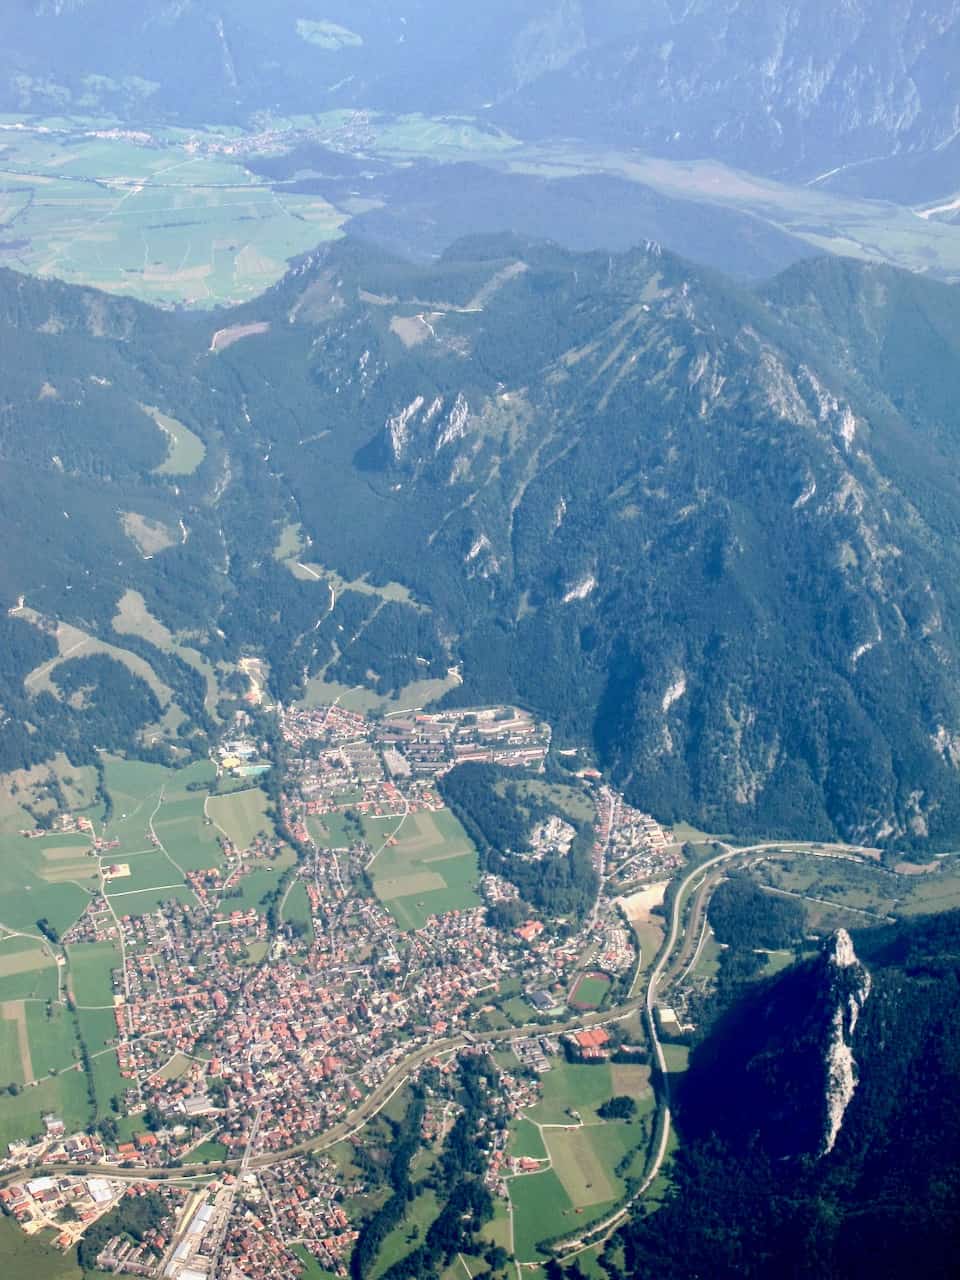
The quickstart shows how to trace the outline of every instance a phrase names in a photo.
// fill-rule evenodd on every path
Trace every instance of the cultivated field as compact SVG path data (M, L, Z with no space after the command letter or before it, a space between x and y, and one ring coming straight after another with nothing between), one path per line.
M44 858L44 846L51 847L63 841L63 836L36 840L27 840L16 834L0 835L0 926L37 935L37 919L45 918L61 933L78 918L89 899L89 890L73 880L60 880L48 876L53 865Z
M536 1242L562 1234L572 1234L603 1214L626 1193L625 1177L638 1175L645 1161L653 1103L648 1067L603 1063L586 1065L565 1063L554 1067L543 1076L544 1098L514 1125L508 1150L511 1154L549 1160L549 1166L539 1173L515 1175L508 1183L513 1210L517 1257L524 1263L539 1259ZM636 1098L639 1112L632 1121L603 1121L596 1115L597 1106L619 1093ZM619 1175L616 1169L633 1153L632 1159Z
M476 888L479 872L476 852L459 822L448 810L437 813L420 812L408 816L400 827L394 843L390 835L397 827L399 819L364 819L364 828L368 842L374 850L381 849L370 868L375 892L403 929L420 928L431 915L475 906L480 903Z
M157 302L206 306L241 301L257 295L283 275L288 260L337 235L346 217L318 196L294 194L275 189L246 170L238 159L190 154L178 132L158 133L151 146L128 140L95 139L85 135L80 119L50 134L25 130L5 135L4 203L17 236L3 258L7 265Z

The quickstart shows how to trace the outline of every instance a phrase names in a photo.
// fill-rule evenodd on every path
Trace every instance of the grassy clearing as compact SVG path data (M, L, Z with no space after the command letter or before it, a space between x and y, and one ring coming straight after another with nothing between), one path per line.
M363 819L366 838L374 850L380 849L386 839L391 840L377 856L370 869L375 892L403 929L420 928L431 915L480 905L476 889L479 873L477 854L461 825L450 812L442 811L438 813L419 812L406 817L393 844L392 832L397 828L398 819Z
M31 1056L35 1078L41 1078L51 1071L63 1072L79 1061L80 1049L73 1017L63 1006L53 1004L48 1013L46 1005L35 1002L25 1005Z
M198 436L182 423L152 406L140 405L141 409L165 435L168 445L168 456L162 464L154 469L156 474L179 476L193 474L203 462L206 454L205 446Z
M221 831L240 849L249 849L258 833L272 833L273 827L266 815L268 800L262 789L254 788L221 796L210 796L206 802L206 814Z
M168 1062L156 1073L161 1080L167 1081L179 1079L189 1070L192 1061L185 1055L179 1052L174 1054Z
M5 937L0 942L0 1001L31 999L54 999L57 992L57 968L49 946L24 937Z
M112 1009L81 1009L76 1012L81 1037L91 1055L99 1053L118 1037L115 1014Z
M117 611L112 621L113 629L119 634L135 634L163 651L173 653L197 671L204 679L206 686L204 706L211 715L215 712L219 698L219 685L215 669L200 651L173 634L166 626L151 614L142 595L138 592L128 589L118 602ZM166 544L155 549L162 550L176 540L172 534ZM155 554L155 550L141 546L145 554Z
M366 714L373 711L388 712L402 710L422 709L436 702L447 692L461 684L460 676L451 674L442 679L417 681L405 686L393 697L384 696L363 685L348 686L316 677L307 681L302 706L311 707L330 704L336 700L346 709Z
M564 1124L570 1121L570 1111L577 1111L584 1119L602 1103L613 1095L611 1067L606 1061L593 1064L565 1063L556 1066L542 1077L543 1095L540 1101L526 1113L531 1119L542 1124Z
M575 1214L574 1206L557 1174L552 1169L541 1173L512 1178L509 1183L509 1193L514 1215L514 1241L515 1255L520 1262L540 1261L543 1257L536 1248L538 1241L572 1231L584 1223L584 1218Z
M590 1208L619 1198L624 1192L624 1184L614 1171L621 1159L644 1140L640 1125L612 1122L588 1125L581 1128L548 1129L543 1132L553 1167L573 1205L578 1208Z
M663 1044L663 1050L667 1068L670 1073L677 1073L684 1072L687 1068L690 1051L688 1045L676 1044Z
M522 779L515 783L511 780L508 785L517 787L522 801L526 799L551 807L569 818L574 822L592 822L595 818L595 807L589 794L584 787L575 784L553 783L537 779ZM508 783L505 779L496 784L498 792L505 794Z
M97 1115L101 1117L112 1113L111 1098L121 1096L130 1083L121 1073L116 1053L112 1050L92 1058L92 1063Z
M113 1006L112 971L121 965L120 953L112 942L74 944L67 948L70 986L75 1002L80 1006Z
M26 770L17 770L0 775L0 833L15 834L19 829L32 827L33 821L22 807L22 803L29 803L39 813L55 813L60 807L55 793L58 787L62 793L67 808L75 813L85 812L91 819L99 816L95 810L97 782L96 771L90 766L73 766L65 755L59 754L49 761Z
M404 1221L385 1238L377 1256L376 1262L370 1273L372 1280L376 1280L391 1266L412 1251L423 1238L429 1226L440 1212L440 1206L436 1196L431 1189L420 1194L409 1204ZM413 1227L419 1228L419 1236L413 1240L409 1238Z
M301 1274L300 1280L336 1280L333 1274L322 1267L318 1261L309 1251L306 1247L300 1244L296 1244L291 1247L291 1251L296 1255L303 1265L304 1269Z
M263 902L264 897L276 889L285 872L296 863L296 855L289 849L284 849L276 859L268 863L256 866L254 870L242 876L237 885L240 891L239 897L227 899L224 905L229 910L243 910L253 907L264 915L267 909Z
M325 849L339 849L351 847L356 840L342 815L337 813L330 813L319 817L307 817L307 826L311 837L318 847Z
M59 651L58 656L31 671L24 679L24 687L32 696L44 691L58 697L58 691L50 677L55 668L67 660L103 654L125 666L150 687L164 709L175 703L172 690L158 678L152 667L138 655L95 637L77 627L61 621L56 624L55 637ZM39 626L43 620L34 610L22 609L19 616Z

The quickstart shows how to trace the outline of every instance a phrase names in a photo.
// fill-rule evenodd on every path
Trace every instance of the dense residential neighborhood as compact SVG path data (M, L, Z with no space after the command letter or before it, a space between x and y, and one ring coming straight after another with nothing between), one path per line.
M104 1240L99 1265L114 1272L187 1280L296 1274L305 1249L332 1274L344 1274L367 1205L377 1193L350 1120L366 1108L371 1119L401 1091L425 1090L422 1141L440 1151L462 1106L445 1081L470 1054L485 1057L495 1084L483 1177L493 1196L510 1200L506 1180L546 1168L540 1159L508 1154L509 1125L537 1103L556 1062L607 1062L624 1037L614 1029L569 1027L562 1036L535 1030L601 1010L613 991L629 996L640 959L638 938L620 904L622 887L673 871L680 852L655 820L631 809L585 765L555 787L541 780L551 729L513 707L370 718L336 705L279 711L280 755L258 740L251 715L241 711L214 755L227 792L276 767L275 814L241 847L222 829L218 865L185 873L192 898L174 897L145 914L120 914L112 898L96 893L63 942L112 945L119 961L112 973L114 1033L106 1051L115 1054L124 1088L112 1100L114 1117L93 1135L68 1133L54 1115L33 1143L12 1143L1 1170L51 1168L2 1189L2 1203L27 1232L50 1228L67 1248L134 1194L129 1171L211 1168L213 1181L169 1201L170 1222L134 1245L123 1231ZM437 779L465 762L498 766L548 801L515 854L517 864L566 858L583 820L564 808L549 812L550 795L592 814L593 862L602 891L583 918L554 918L532 909L506 874L483 871L472 843L439 794ZM261 902L251 902L245 888L269 871L276 886ZM102 840L85 820L65 816L60 827ZM65 1163L93 1165L91 1175L57 1173Z

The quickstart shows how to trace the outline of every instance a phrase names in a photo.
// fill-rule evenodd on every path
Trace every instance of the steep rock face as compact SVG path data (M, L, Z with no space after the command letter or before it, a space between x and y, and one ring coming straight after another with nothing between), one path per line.
M819 959L749 988L734 1012L711 1028L676 1093L685 1157L673 1167L673 1187L657 1213L639 1215L625 1231L625 1278L687 1280L692 1274L728 1280L781 1280L785 1276L831 1276L867 1280L878 1274L890 1279L914 1272L944 1280L955 1274L960 1215L958 1211L960 1124L960 914L956 911L856 933L856 957L848 939L837 934ZM856 1083L831 1150L823 1151L825 1111L809 1104L825 1095L824 1051L837 1010L846 1003L843 1035L856 1060ZM814 1122L804 1130L793 1121L805 1114Z
M743 1150L755 1141L774 1159L828 1156L835 1148L859 1083L857 1027L872 990L872 976L856 957L850 935L842 929L827 939L818 958L785 973L776 983L760 987L722 1020L713 1035L695 1053L690 1081L681 1087L681 1122L693 1131L712 1129Z
M826 1053L826 1122L821 1154L829 1154L833 1149L858 1082L858 1071L853 1049L853 1040L861 1012L871 990L872 982L871 975L857 959L851 939L846 930L839 930L830 941L826 954L826 965L833 989L831 994L836 1003Z

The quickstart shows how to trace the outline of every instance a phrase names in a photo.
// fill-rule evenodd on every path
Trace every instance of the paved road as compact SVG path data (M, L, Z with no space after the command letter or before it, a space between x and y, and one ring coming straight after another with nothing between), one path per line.
M575 1016L547 1025L537 1023L476 1035L463 1033L418 1047L389 1072L383 1081L349 1115L316 1137L282 1150L250 1157L245 1165L238 1158L193 1168L195 1178L236 1171L242 1167L265 1168L310 1151L323 1151L359 1131L422 1064L430 1058L479 1041L501 1043L528 1035L553 1035L575 1027L588 1027L621 1019L642 1008L654 1058L661 1074L659 1121L660 1135L653 1160L641 1186L630 1201L584 1235L592 1243L608 1234L624 1219L635 1200L644 1195L661 1171L672 1130L667 1065L657 1031L654 1012L659 984L670 963L681 932L681 919L687 891L696 878L732 859L779 851L816 852L822 855L855 859L876 851L849 844L819 844L812 850L811 842L772 841L740 848L717 842L721 852L699 864L683 878L673 899L668 934L648 979L644 996L628 999L612 1010L584 1016ZM120 1169L113 1165L87 1165L66 1163L42 1167L46 1173L112 1176L136 1181L191 1177L190 1167L168 1166L152 1169ZM21 1180L29 1173L23 1169L0 1175L0 1185ZM581 1239L568 1242L570 1250L588 1247Z

